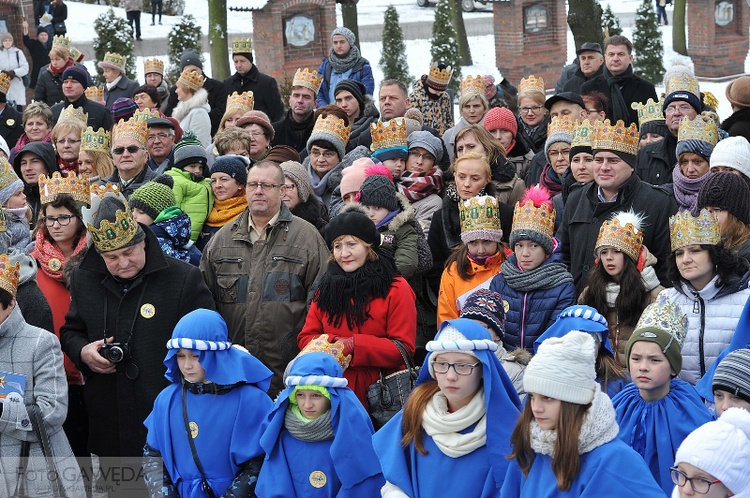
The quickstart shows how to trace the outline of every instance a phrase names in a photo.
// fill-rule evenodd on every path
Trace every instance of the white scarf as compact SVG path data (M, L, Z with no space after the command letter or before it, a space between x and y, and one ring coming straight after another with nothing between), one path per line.
M652 266L647 266L641 271L641 275L646 291L649 292L661 284ZM606 297L608 308L616 308L616 300L620 292L620 284L608 283L606 286Z
M584 416L584 421L580 431L578 449L579 455L584 454L615 439L619 432L619 427L616 421L616 415L609 396L601 392L600 387L597 385L592 405ZM530 441L532 449L539 454L554 456L554 448L558 431L541 429L536 420L531 420L531 427Z
M443 454L453 458L457 458L470 453L486 444L486 411L483 388L480 388L468 404L453 413L448 413L447 399L442 392L436 393L428 403L423 414L422 426L425 431L434 441ZM475 423L477 424L473 431L466 433L460 432Z

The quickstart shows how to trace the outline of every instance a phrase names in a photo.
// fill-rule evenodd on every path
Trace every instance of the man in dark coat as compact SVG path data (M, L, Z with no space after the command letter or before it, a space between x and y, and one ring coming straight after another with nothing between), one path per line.
M86 70L82 66L74 65L67 68L62 75L62 87L65 100L56 104L51 107L54 122L56 123L63 109L72 104L75 109L82 108L87 115L87 126L91 126L95 130L102 128L110 131L113 125L113 120L109 109L95 102L88 99L85 94L85 90L89 85L89 76Z
M631 108L632 102L645 102L650 98L657 101L656 89L653 84L635 75L632 66L633 57L632 52L633 46L629 39L619 35L610 37L606 40L604 49L605 67L602 74L583 84L580 92L584 94L594 91L599 91L609 98L609 107L607 114L613 124L618 120L623 120L626 126L632 123L638 124L637 111Z
M602 53L602 49L599 43L587 42L582 44L580 49L576 52L578 59L578 64L574 72L569 77L563 86L561 92L572 92L580 95L583 84L604 73L604 58Z
M307 141L311 134L314 124L314 112L316 104L316 95L322 79L314 72L305 68L296 70L289 98L289 110L284 118L273 123L274 133L272 145L286 145L292 147L299 152L305 151Z
M10 84L10 80L6 78L0 77L0 135L6 142L9 149L13 149L24 130L22 120L22 114L12 106L6 106L7 98L6 93Z
M276 80L268 75L261 73L254 63L251 39L234 39L232 45L232 58L236 72L224 81L226 94L230 95L234 92L242 93L252 91L254 96L254 110L258 110L267 114L272 122L278 121L284 117L284 107Z
M94 244L86 253L78 267L73 270L70 283L71 305L60 333L62 349L86 377L84 392L89 421L89 451L100 456L142 456L147 433L143 423L151 411L156 397L167 384L163 360L167 352L166 345L177 322L187 313L199 308L214 309L213 300L197 268L163 254L156 238L149 228L136 222L128 206L115 196L108 196L103 199L89 228ZM102 227L105 220L115 228Z
M557 233L564 260L574 278L578 294L585 288L588 273L595 263L594 247L602 224L618 212L632 210L645 217L643 225L643 243L657 259L656 272L661 282L667 285L666 262L670 253L670 239L668 218L677 211L676 201L668 192L640 180L634 170L639 139L636 125L617 130L615 125L598 130L593 139L594 167L594 181L573 190L568 197L562 223Z

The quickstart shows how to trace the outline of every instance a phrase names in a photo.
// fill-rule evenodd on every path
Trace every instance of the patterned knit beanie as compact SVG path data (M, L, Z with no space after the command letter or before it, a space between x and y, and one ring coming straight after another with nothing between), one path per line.
M131 118L138 109L138 105L130 98L121 97L116 100L112 106L111 111L112 117L114 122L117 122L121 119L127 120Z
M187 130L183 135L181 140L174 146L174 167L181 169L192 164L200 164L203 166L207 166L207 154L205 149L198 140L195 134L192 130Z
M400 206L393 181L383 175L375 174L367 177L360 188L360 203L365 206L372 206L385 208L390 212L397 210Z
M730 352L719 364L714 373L712 390L718 389L729 392L736 396L738 396L750 404L750 349L744 348Z
M460 318L468 318L482 322L490 327L501 340L504 336L505 330L505 314L502 296L498 293L487 289L479 289L468 297L465 302L464 306L461 310Z
M300 200L304 203L309 199L313 191L309 175L303 165L296 161L286 161L280 164L280 166L284 173L285 177L291 180L297 189Z
M154 220L158 217L161 212L170 207L176 206L177 203L172 189L173 183L173 179L168 175L160 175L155 180L147 182L132 193L129 200L132 209L138 209L142 211Z
M743 223L747 224L750 223L750 187L745 180L741 177L729 172L720 172L711 174L700 189L699 193L697 206L699 211L707 207L712 207L726 210Z

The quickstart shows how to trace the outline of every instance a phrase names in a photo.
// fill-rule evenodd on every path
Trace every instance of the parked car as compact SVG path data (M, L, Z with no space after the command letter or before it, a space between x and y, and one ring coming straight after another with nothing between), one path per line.
M475 10L477 3L484 5L491 3L498 0L461 0L461 7L464 12L471 12ZM430 0L417 0L417 5L423 7L428 7L430 4Z

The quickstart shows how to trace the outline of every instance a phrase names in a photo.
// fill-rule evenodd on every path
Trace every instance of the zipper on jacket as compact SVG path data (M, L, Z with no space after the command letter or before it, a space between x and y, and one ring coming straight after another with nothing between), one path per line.
M699 351L700 373L701 377L705 376L706 371L705 362L704 342L705 322L705 304L703 300L699 294L696 294L696 301L694 307L694 313L696 308L695 305L699 306L700 318L699 345Z
M524 295L522 311L522 316L520 334L520 342L519 349L525 349L525 326L526 304L528 292L524 292Z
M244 262L243 258L235 257L236 258L228 257L222 257L224 258L219 258L215 261L217 264L230 263L234 263L239 265L242 266L243 260Z
M299 264L303 264L304 262L303 260L295 258L293 258L285 256L272 256L273 267L274 266L279 262L286 262Z

